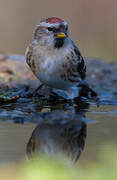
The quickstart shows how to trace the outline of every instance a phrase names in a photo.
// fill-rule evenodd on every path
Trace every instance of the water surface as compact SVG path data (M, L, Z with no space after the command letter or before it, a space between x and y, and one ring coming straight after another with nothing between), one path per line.
M70 119L74 118L74 115L77 111L77 116L78 118L82 116L86 115L87 131L87 137L85 149L80 158L80 162L95 160L97 160L97 153L103 151L103 145L111 143L116 145L117 137L117 129L116 131L117 123L117 96L111 94L104 94L100 96L100 107L97 107L95 103L90 103L90 108L86 101L85 103L80 101L76 104L72 105L68 102L60 101L47 102L46 100L39 100L38 98L34 99L26 99L21 98L15 103L8 104L4 104L0 106L0 162L4 163L7 162L18 162L26 157L26 146L32 132L35 128L39 122L44 121L50 121L48 122L55 121L61 119ZM111 155L111 148L107 148L106 150L109 156Z

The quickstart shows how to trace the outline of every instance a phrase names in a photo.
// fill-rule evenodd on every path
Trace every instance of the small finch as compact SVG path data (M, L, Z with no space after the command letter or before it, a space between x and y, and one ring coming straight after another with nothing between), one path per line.
M54 17L46 19L40 22L40 24L35 27L32 37L32 43L27 47L26 52L26 61L29 66L36 77L40 80L43 85L46 85L52 88L60 89L61 90L70 92L71 96L71 98L78 96L78 87L80 88L79 84L83 84L86 74L86 68L84 60L79 50L74 43L70 38L68 34L68 26L67 22L61 19Z

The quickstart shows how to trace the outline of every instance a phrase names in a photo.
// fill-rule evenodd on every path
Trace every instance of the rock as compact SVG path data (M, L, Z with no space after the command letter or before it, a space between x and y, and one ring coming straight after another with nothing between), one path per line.
M34 87L35 83L32 81L36 81L36 78L30 70L26 64L25 59L26 58L22 55L7 55L5 60L0 61L0 83L4 83L2 84L7 85L10 87L14 87L24 84L22 85L31 84L31 82ZM38 80L37 83L38 85Z

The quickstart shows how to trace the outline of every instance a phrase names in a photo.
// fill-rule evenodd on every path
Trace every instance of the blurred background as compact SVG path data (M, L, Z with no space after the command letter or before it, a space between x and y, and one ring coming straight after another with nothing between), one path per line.
M55 16L63 19L67 21L69 25L69 33L71 38L79 48L84 57L96 58L113 62L117 60L117 0L42 0L0 0L0 53L3 52L10 54L24 54L27 46L30 43L33 29L40 21L46 18ZM15 171L19 171L19 165L14 167L14 169L9 170L12 162L18 162L25 159L26 151L26 145L36 124L32 123L18 124L18 122L14 123L10 122L9 117L13 117L13 120L27 116L27 113L35 113L34 108L38 113L40 104L32 103L32 98L25 110L25 107L28 103L28 101L19 101L19 103L0 105L1 110L0 115L0 164L10 163L9 169L4 168L4 170L0 169L0 179L34 180L35 174L39 175L40 171L37 170L41 168L42 175L47 176L45 179L62 179L61 177L68 177L64 175L64 169L69 178L63 178L66 180L73 179L68 173L72 174L71 170L64 168L56 161L59 167L55 164L55 160L51 161L45 161L40 163L40 168L38 168L38 160L36 157L35 161L25 165L20 165L23 167L20 176ZM117 91L109 95L106 90L105 93L102 97L104 104L97 108L97 106L92 106L85 116L91 120L95 120L94 124L89 124L87 128L87 138L85 150L81 156L79 163L82 169L78 171L77 169L79 179L104 179L117 179L117 147L114 146L117 144ZM106 63L102 63L105 69L101 69L101 63L94 66L101 70L96 69L94 74L97 74L97 79L101 85L102 91L103 93L103 85L100 80L105 76L109 78L109 82L104 81L105 85L111 87L110 81L117 84L115 72L117 68L117 65L113 65L114 68L109 69L110 65L105 67ZM19 67L20 76L16 76L17 70L13 71L13 76L14 80L24 75ZM9 64L5 62L7 66L12 66L11 60ZM9 73L3 69L3 75ZM3 76L1 76L0 83L5 81L2 80ZM50 163L53 163L52 172ZM4 124L6 116L8 121ZM90 162L94 163L90 166L89 166ZM53 177L48 178L50 174ZM116 86L112 86L111 90ZM46 107L45 110L41 112L46 112ZM58 178L54 175L60 176ZM44 178L37 178L41 180ZM53 108L57 109L58 106ZM23 103L23 109L21 108ZM13 82L9 80L10 83ZM4 92L4 96L6 96Z
M69 24L69 29L70 35L72 39L79 47L82 53L86 57L91 57L100 58L105 60L114 61L117 59L117 49L116 51L117 43L117 1L115 0L68 0L37 0L0 0L0 52L13 53L24 54L26 46L27 46L31 39L32 33L34 26L44 19L48 17L52 17L53 16L65 19Z

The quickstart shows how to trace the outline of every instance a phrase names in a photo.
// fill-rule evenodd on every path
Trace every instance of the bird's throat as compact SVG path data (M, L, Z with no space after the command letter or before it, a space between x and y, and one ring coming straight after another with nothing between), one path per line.
M56 38L55 41L55 48L61 48L63 46L64 42L64 38Z

